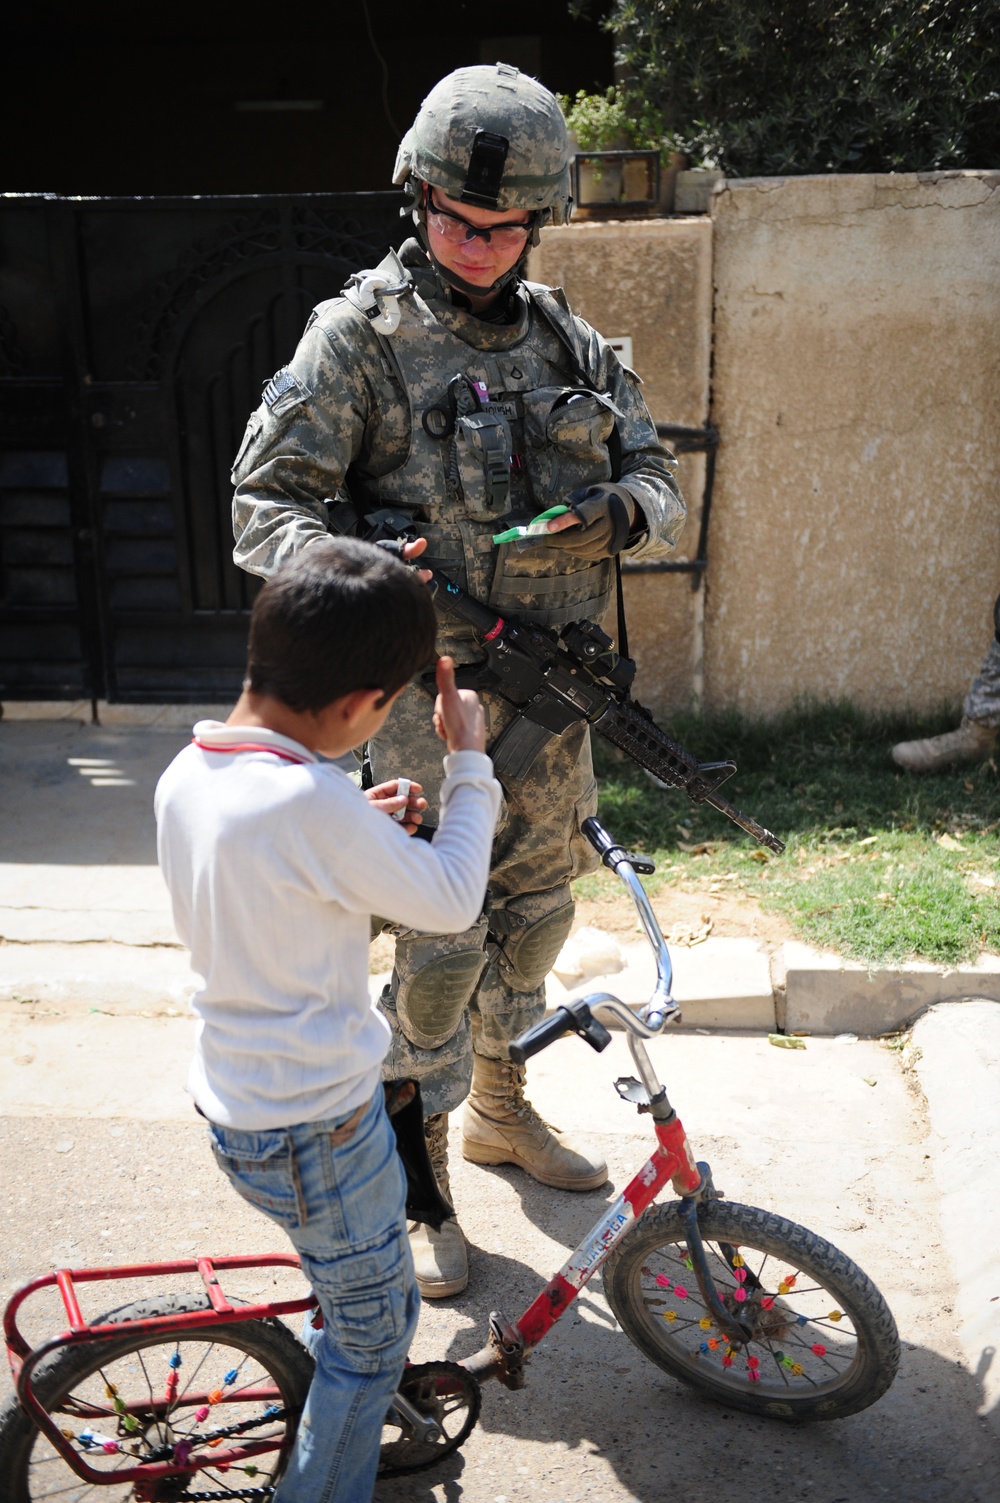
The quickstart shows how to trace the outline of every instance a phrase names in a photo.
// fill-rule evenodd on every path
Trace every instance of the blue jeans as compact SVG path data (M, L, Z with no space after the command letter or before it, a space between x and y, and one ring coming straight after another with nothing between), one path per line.
M380 1085L361 1114L270 1131L248 1132L211 1124L209 1133L217 1163L243 1198L279 1225L293 1242L323 1312L324 1326L309 1332L316 1368L287 1470L273 1503L365 1503L373 1495L382 1425L399 1382L420 1307L404 1220L405 1180Z

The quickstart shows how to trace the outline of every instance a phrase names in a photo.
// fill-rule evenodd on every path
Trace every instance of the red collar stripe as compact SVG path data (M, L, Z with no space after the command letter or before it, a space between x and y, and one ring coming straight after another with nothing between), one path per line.
M257 743L243 743L220 746L207 744L194 736L193 743L204 751L220 753L263 752L272 754L284 760L301 765L306 763L307 759L270 745Z

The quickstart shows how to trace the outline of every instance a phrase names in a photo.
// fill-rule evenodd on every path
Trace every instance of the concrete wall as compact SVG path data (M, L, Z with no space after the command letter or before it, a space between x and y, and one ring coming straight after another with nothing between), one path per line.
M632 576L625 585L641 696L661 711L690 701L700 686L699 608L704 604L704 703L772 714L799 696L849 699L869 707L957 705L989 642L992 604L1000 576L1000 173L959 173L730 181L713 195L710 218L576 224L544 233L531 274L565 287L573 306L607 335L632 335L634 361L656 420L700 425L710 411L722 434L710 535L707 591L693 596L688 576ZM678 554L694 554L703 461L685 458L680 477L692 511Z
M959 700L990 642L992 605L1000 580L1000 175L968 172L919 177L911 174L730 182L714 195L715 355L713 414L722 434L712 528L706 621L705 702L769 713L802 695L849 699L867 707L930 707Z
M531 277L566 289L574 309L608 337L631 336L634 366L642 379L645 398L655 421L699 427L707 420L710 392L712 295L712 226L707 218L582 223L546 230L530 264ZM639 664L635 695L658 710L689 702L701 669L700 595L693 595L690 574L632 574L624 580L631 649ZM673 558L693 557L696 551L704 470L703 456L687 455L679 460L678 478L690 508L685 530Z

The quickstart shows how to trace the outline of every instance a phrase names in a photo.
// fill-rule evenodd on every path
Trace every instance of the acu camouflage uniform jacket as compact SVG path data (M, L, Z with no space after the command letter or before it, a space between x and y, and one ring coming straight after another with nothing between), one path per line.
M291 363L267 384L262 405L251 417L234 468L234 559L246 570L265 575L314 538L345 530L346 504L365 514L384 506L406 511L429 544L424 560L441 568L478 599L545 624L602 615L609 601L611 562L585 561L548 544L494 547L491 535L565 498L577 486L614 478L639 507L628 548L634 556L653 543L675 543L686 513L673 478L673 462L660 445L635 379L597 332L570 311L562 293L521 281L509 296L503 324L482 320L454 305L414 240L400 254L381 263L391 282L409 278L412 290L398 300L402 320L392 336L377 334L352 289L315 309ZM470 630L443 617L439 647L463 663L479 660Z

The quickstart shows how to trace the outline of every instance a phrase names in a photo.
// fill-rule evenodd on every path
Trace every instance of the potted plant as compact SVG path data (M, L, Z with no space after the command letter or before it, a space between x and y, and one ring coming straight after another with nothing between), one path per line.
M574 202L581 217L670 212L673 180L684 161L666 147L658 121L646 107L638 108L614 84L601 94L579 90L574 97L560 96L560 101L576 151L574 162Z

